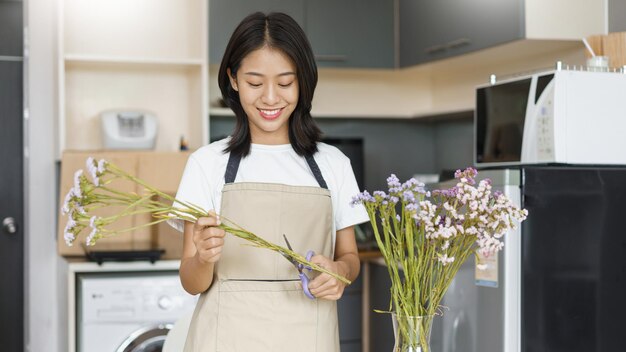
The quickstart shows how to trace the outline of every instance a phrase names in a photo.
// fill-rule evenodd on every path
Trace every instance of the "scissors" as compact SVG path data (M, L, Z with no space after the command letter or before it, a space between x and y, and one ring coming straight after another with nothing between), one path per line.
M281 252L282 255L295 266L298 271L300 279L302 283L303 290L306 296L311 299L315 299L315 297L309 290L308 285L310 280L304 271L305 269L311 272L312 268L299 263L288 256L284 253ZM315 254L313 250L309 250L306 255L306 260L310 261ZM293 251L293 250L285 234L283 234L284 239L289 250Z

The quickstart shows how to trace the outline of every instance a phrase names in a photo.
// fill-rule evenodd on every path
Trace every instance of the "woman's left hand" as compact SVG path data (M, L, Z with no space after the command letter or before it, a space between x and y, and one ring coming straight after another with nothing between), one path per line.
M346 284L325 273L321 273L316 277L310 281L308 286L311 293L318 299L337 300L342 297ZM320 266L330 271L341 275L345 275L341 269L341 265L337 262L333 261L325 256L320 255L316 255L311 258L311 262Z

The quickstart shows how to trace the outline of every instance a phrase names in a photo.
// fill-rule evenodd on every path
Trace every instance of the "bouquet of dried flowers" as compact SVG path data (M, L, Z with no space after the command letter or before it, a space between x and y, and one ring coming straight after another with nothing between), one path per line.
M97 160L90 157L86 162L86 166L90 179L85 175L83 170L78 170L74 176L74 185L66 195L61 211L63 215L67 215L67 222L64 231L64 239L69 246L85 231L90 231L85 240L87 246L95 245L99 239L134 230L139 228L151 226L172 219L180 219L194 222L200 217L207 216L208 211L193 204L179 200L166 193L162 192L139 179L129 174L115 165L103 159ZM220 215L221 223L220 227L228 233L246 240L254 246L275 251L286 255L298 262L319 272L326 273L349 285L349 280L306 260L306 258L284 247L269 242L249 231L242 228L232 221ZM113 231L106 227L122 218L140 214L151 214L155 221L141 225ZM144 191L141 195L134 192L125 192L115 188L112 183L119 180L124 180L133 182L143 187ZM115 215L102 217L92 214L97 209L112 206L121 206L121 211Z
M487 258L503 248L502 236L526 218L527 211L516 207L505 195L497 191L491 193L491 180L485 179L476 184L475 179L477 171L471 167L462 171L458 169L454 176L459 182L450 189L426 191L423 184L413 178L401 184L394 174L387 179L388 192L378 191L371 194L366 191L354 197L353 204L365 204L373 228L376 241L387 266L392 283L390 309L394 316L394 327L396 331L396 351L418 351L429 352L429 338L433 315L441 313L439 304L456 273L469 256L476 252Z

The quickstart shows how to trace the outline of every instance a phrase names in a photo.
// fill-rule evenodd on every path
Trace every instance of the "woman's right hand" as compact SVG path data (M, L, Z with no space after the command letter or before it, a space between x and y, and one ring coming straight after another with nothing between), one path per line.
M198 218L193 227L193 241L197 250L196 255L199 261L204 264L212 263L216 263L220 258L224 243L225 231L218 227L221 223L216 213L212 211L210 211L207 217Z

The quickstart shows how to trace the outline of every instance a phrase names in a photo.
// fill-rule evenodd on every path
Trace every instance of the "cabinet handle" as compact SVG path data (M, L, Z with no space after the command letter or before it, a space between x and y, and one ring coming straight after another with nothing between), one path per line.
M446 46L451 49L463 46L468 45L471 43L471 40L467 38L461 38L448 42Z
M347 55L315 55L315 57L316 61L327 62L346 62L347 60Z
M14 218L12 217L8 217L2 220L2 228L5 233L10 234L15 234L17 231L17 223L16 223Z
M439 44L441 45L435 45L424 49L424 52L428 54L433 54L445 51L447 47L445 46L447 45L443 45Z

